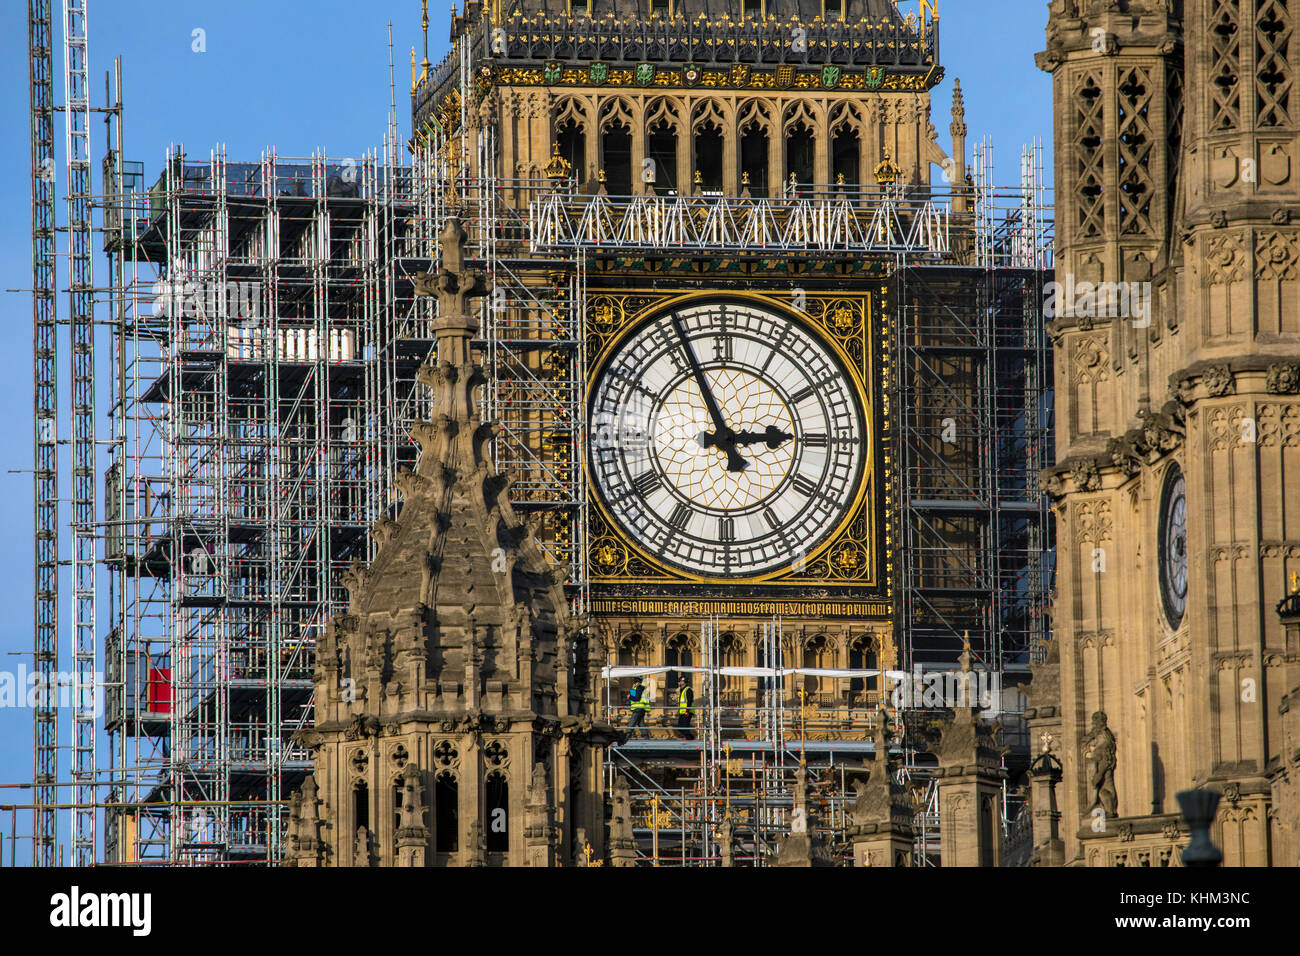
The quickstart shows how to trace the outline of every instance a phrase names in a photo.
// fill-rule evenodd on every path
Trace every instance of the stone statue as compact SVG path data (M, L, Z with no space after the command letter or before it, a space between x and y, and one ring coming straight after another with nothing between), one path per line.
M364 825L357 827L355 850L355 863L359 866L370 866L370 838L368 830Z
M1098 710L1091 717L1091 732L1084 745L1084 753L1088 774L1088 783L1094 799L1085 812L1090 812L1099 805L1108 816L1117 816L1117 793L1114 781L1114 772L1117 764L1116 753L1116 741L1114 735L1107 726L1108 718L1104 712Z

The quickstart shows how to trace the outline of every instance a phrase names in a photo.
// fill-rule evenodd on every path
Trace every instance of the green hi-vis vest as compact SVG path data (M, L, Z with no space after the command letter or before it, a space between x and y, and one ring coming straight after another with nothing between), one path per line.
M643 688L638 697L632 701L631 706L632 708L649 709L650 705L647 696L646 692Z
M685 714L689 713L690 707L690 703L688 699L691 690L688 685L682 689L679 694L679 714Z

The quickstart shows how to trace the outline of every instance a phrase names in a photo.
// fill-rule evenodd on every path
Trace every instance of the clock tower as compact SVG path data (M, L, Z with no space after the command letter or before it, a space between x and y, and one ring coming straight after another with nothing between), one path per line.
M1053 0L1040 65L1053 76L1055 102L1058 296L1050 330L1056 344L1058 462L1043 483L1056 500L1058 553L1054 664L1045 686L1059 684L1059 695L1034 695L1036 737L1061 763L1065 857L1094 865L1171 865L1186 837L1174 800L1179 791L1205 785L1223 793L1213 834L1229 865L1295 864L1294 803L1278 797L1295 777L1294 749L1283 730L1295 656L1274 609L1286 593L1287 576L1300 570L1300 488L1290 476L1300 456L1300 221L1296 5L1282 0L1124 0Z
M651 667L699 665L701 622L715 619L720 665L763 665L762 626L781 618L786 666L812 659L822 668L894 665L892 550L890 275L907 237L890 253L875 215L908 190L928 185L931 165L948 162L930 122L930 90L941 80L934 10L905 19L888 0L740 0L719 6L691 0L503 0L490 6L469 2L453 26L456 53L418 78L414 97L417 140L476 177L494 162L504 198L536 222L527 254L557 260L574 253L584 259L578 309L586 442L575 442L586 489L583 518L590 610L601 626L612 664ZM743 705L758 683L736 681L720 695ZM539 353L525 363L542 374L558 360ZM456 79L472 74L474 86L463 99Z

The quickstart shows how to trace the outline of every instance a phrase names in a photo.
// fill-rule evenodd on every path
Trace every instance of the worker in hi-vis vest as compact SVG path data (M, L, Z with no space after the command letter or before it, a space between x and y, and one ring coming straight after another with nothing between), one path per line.
M636 736L649 737L645 722L650 703L648 692L640 676L635 678L634 684L629 693L629 704L631 711L631 719L628 727L630 736Z
M686 676L682 674L679 678L677 691L678 711L677 732L682 739L691 740L695 739L695 732L691 729L694 695Z

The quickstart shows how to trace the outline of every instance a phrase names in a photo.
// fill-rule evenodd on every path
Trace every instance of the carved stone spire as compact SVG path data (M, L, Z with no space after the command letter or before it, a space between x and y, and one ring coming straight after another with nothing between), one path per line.
M951 113L950 133L954 142L954 160L960 163L964 157L964 144L967 133L967 126L965 120L964 98L961 86L960 79L954 79L954 83ZM961 149L956 148L959 139L962 145Z
M416 295L437 297L434 357L419 370L419 381L432 390L432 417L411 430L422 451L416 469L398 474L401 514L374 523L375 556L369 567L354 566L343 581L349 590L349 612L332 618L320 643L323 658L315 673L316 724L297 738L312 747L318 770L312 780L327 785L325 833L344 844L332 848L340 864L477 866L489 863L558 865L556 818L577 812L546 789L523 810L491 803L476 782L488 771L488 734L503 785L511 786L506 756L517 766L548 766L563 779L591 777L613 728L595 719L588 643L597 639L588 623L571 619L559 575L553 572L529 525L516 516L509 498L509 478L498 473L489 453L494 431L480 416L479 390L487 381L473 354L479 327L472 301L491 292L488 278L466 262L466 232L454 217L441 232L440 270L415 278ZM451 786L437 788L412 763L398 788L373 786L367 767L392 765L398 754L431 753L443 737ZM300 860L312 845L306 786L293 815ZM601 801L588 801L578 816L590 834L605 817ZM557 736L574 738L561 749ZM519 836L532 827L538 839ZM594 852L603 853L603 831Z

